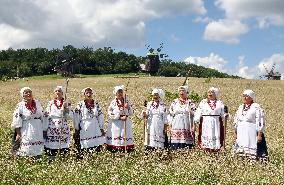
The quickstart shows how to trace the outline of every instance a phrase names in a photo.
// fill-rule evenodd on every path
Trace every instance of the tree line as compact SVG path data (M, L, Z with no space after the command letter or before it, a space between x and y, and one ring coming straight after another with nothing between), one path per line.
M57 58L63 53L67 54L72 60L72 74L84 74L88 75L93 74L111 74L134 73L141 72L141 64L145 64L146 60L146 57L137 56L120 51L116 52L110 47L99 48L95 50L89 47L80 48L76 48L68 44L61 49L53 49L49 50L45 48L21 49L15 50L11 48L0 51L0 79L4 80L17 77L21 78L24 77L53 74L57 73L55 69L61 61ZM237 76L233 76L220 72L216 70L192 64L187 64L183 62L176 62L167 59L160 61L158 75L163 76L185 76L188 70L190 69L190 76L195 77L207 77L230 78L237 78Z

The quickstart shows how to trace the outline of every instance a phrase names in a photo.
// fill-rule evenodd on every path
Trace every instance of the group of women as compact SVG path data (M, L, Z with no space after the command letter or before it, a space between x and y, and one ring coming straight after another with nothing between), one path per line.
M54 90L54 99L48 102L46 110L43 109L39 101L33 98L32 91L28 86L21 89L20 94L23 99L17 106L14 112L12 126L15 130L13 152L16 156L40 156L45 152L48 157L53 158L58 154L63 155L67 154L70 149L70 130L68 124L68 120L73 120L75 131L74 138L78 156L82 156L85 152L100 152L103 145L106 145L106 149L112 152L123 151L130 152L134 150L134 141L132 131L132 123L129 117L133 115L133 109L131 104L125 95L123 86L115 86L113 92L115 97L111 102L108 108L108 124L106 133L104 130L104 116L101 108L98 102L93 99L93 89L89 87L82 89L83 100L78 103L74 111L72 110L71 106L64 98L63 86L57 86ZM141 117L144 121L144 141L145 151L161 150L166 148L172 150L191 148L195 145L195 133L198 125L198 136L197 144L199 148L208 152L217 152L224 148L225 142L225 122L228 115L224 110L225 106L219 98L219 89L212 87L207 92L208 98L204 99L196 106L188 97L188 86L179 86L178 91L179 97L173 101L168 109L163 101L165 94L163 90L157 88L152 91L152 100L147 103L145 110L142 111ZM255 93L251 90L245 90L243 93L243 102L237 110L234 120L234 127L235 139L233 151L242 156L247 156L255 158L267 157L267 149L264 134L264 113L259 104L255 103Z

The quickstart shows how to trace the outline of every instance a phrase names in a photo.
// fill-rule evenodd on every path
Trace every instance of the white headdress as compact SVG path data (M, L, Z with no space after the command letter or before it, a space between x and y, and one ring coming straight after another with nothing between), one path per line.
M54 93L56 90L61 90L63 95L64 93L64 91L63 86L58 86L54 89Z
M154 89L153 90L151 94L154 95L156 92L158 94L161 100L163 100L165 96L165 94L163 90L161 89L156 88Z
M189 90L188 86L179 86L178 89L179 92L180 90L184 89L187 94L189 91Z
M81 90L81 92L82 95L85 95L86 90L90 89L93 93L93 89L89 87L87 87Z
M252 99L255 103L256 96L255 92L251 90L247 89L249 90L245 90L243 93L243 95L246 95L252 98Z
M113 94L117 95L115 94L119 91L117 90L124 90L124 85L119 85L121 86L115 86L113 92Z
M210 91L214 93L215 97L215 99L218 99L219 97L219 89L215 87L210 87L209 90Z
M20 92L20 96L23 97L24 93L24 91L28 90L32 91L30 87L25 87L21 88Z

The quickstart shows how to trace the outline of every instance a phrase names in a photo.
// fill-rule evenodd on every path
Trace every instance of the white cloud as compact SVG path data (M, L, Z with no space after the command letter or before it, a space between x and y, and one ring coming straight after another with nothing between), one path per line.
M203 22L208 23L205 29L203 37L205 40L218 41L224 42L230 44L239 44L239 37L249 31L249 26L244 24L251 20L256 21L259 28L267 28L272 25L279 26L284 26L284 0L247 0L243 1L239 0L215 0L215 6L224 11L225 15L222 19L214 21L207 17L203 18L198 17L194 22Z
M199 22L204 23L208 23L214 21L214 20L208 17L198 17L194 19L194 22L199 23Z
M9 48L9 46L14 45L20 46L20 44L30 39L30 34L27 32L23 30L16 28L13 27L5 24L0 24L0 38L4 38L5 39L0 39L1 40L0 44L0 48Z
M0 5L0 25L5 25L5 29L1 32L0 39L2 43L0 49L5 49L8 47L38 47L38 46L51 48L56 47L60 47L66 44L71 44L75 46L90 45L97 47L107 46L120 47L138 47L142 45L144 41L145 21L160 18L164 16L179 15L188 15L192 14L201 15L207 13L202 0L182 0L170 1L166 3L162 0L106 0L102 1L86 0L60 0L56 1L40 0L29 1L15 0L1 0ZM13 42L4 34L13 28L15 38L22 37L20 33L16 34L15 30L20 30L29 36L17 42Z
M238 44L239 42L239 36L248 32L249 28L244 24L237 20L221 20L217 21L213 21L208 24L205 29L203 37L205 40L218 41L224 42L230 44Z
M239 56L238 59L239 60L238 64L231 72L231 74L239 76L247 79L252 79L257 78L259 77L254 76L258 73L257 68L253 67L246 66L245 63L245 56Z
M189 63L199 65L210 68L215 69L222 72L227 72L226 68L225 70L225 65L228 63L223 58L216 54L212 53L210 53L208 57L193 57L191 56L185 59L184 61L187 63Z
M238 65L232 68L232 67L225 66L229 63L228 62L220 56L218 54L210 53L210 55L205 57L193 57L191 56L185 59L184 62L203 66L215 69L221 72L227 73L231 75L236 75L244 78L251 79L258 79L265 74L267 74L265 69L264 64L269 71L270 71L273 65L275 63L275 67L274 72L278 72L282 75L282 79L284 79L284 53L274 54L268 58L265 58L260 61L258 65L252 66L248 66L245 61L245 56L239 56L238 59Z
M248 19L252 18L259 22L260 27L264 25L268 26L269 25L284 25L284 1L282 0L247 0L243 1L237 0L217 0L215 3L216 6L224 10L226 14L226 17L230 19L237 19L241 20Z

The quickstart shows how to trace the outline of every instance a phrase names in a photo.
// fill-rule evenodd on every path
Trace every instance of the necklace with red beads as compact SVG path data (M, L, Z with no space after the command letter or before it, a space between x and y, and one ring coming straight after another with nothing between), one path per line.
M26 108L33 114L35 114L37 109L36 106L36 104L34 100L33 99L30 103L26 102L25 105Z
M252 104L244 104L243 107L242 111L242 115L246 115L247 111L249 110Z
M116 101L117 105L121 111L124 107L124 99L123 98L121 99L116 98Z
M157 101L152 101L152 106L154 109L158 109L159 105L159 101L155 102Z
M94 100L93 99L90 101L84 100L86 108L87 108L89 112L93 112L92 111L94 107Z
M57 99L54 99L54 105L58 108L56 109L61 109L64 101L64 98L61 98L59 106L57 103Z
M181 108L185 108L184 107L186 104L187 99L185 98L186 99L181 98L177 99L179 100L179 104Z
M214 110L216 107L216 102L218 101L214 100L213 102L213 104L209 98L207 102L211 109Z

